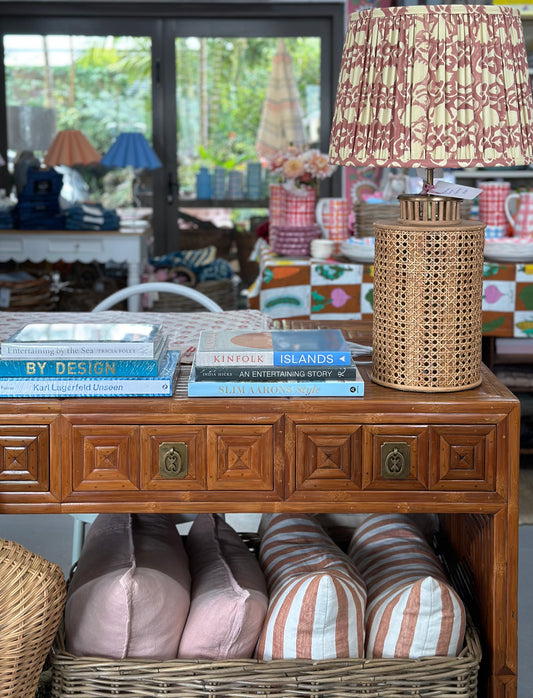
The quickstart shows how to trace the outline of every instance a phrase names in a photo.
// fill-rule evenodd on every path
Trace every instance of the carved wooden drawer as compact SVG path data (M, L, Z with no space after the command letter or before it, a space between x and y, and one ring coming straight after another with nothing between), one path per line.
M493 425L447 425L430 427L429 452L429 485L431 489L449 491L459 490L466 491L494 491L496 484L496 445L497 427Z
M5 502L9 502L12 498L11 493L20 493L32 495L31 500L46 502L51 500L55 501L55 497L47 496L57 489L57 485L52 486L50 472L50 424L29 424L23 426L0 424L0 498Z
M279 425L269 424L250 425L246 424L214 425L183 424L175 425L116 425L72 424L71 429L71 465L65 475L65 493L116 492L125 495L139 493L177 493L182 492L209 493L239 491L268 493L276 499L281 499L284 490L283 460L280 456L281 448L281 431ZM278 463L278 472L275 478L274 460ZM274 457L277 442L278 458Z
M428 478L428 426L366 425L363 427L362 488L368 490L427 490Z

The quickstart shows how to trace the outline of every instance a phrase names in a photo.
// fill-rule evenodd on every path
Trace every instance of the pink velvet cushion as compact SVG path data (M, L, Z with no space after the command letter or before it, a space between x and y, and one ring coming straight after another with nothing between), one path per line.
M69 586L65 614L66 649L75 655L91 655L119 658L129 657L163 659L175 658L190 604L190 577L187 558L181 538L170 518L165 515L100 514L90 528L75 572Z
M267 611L268 600L265 580L257 560L236 532L218 516L210 514L198 514L188 534L186 547L189 557L191 573L191 607L181 639L178 658L218 659L251 658Z

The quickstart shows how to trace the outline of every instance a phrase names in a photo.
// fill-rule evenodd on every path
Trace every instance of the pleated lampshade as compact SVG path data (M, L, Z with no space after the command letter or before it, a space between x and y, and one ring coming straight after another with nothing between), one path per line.
M531 88L519 9L504 6L448 5L431 5L386 8L353 12L345 40L330 143L330 158L333 163L345 165L387 167L435 167L516 166L533 162L533 137Z
M88 165L100 162L101 158L101 154L95 149L84 135L78 130L63 130L58 132L47 152L43 162L49 167L63 165L71 167L77 165Z
M162 166L158 157L151 147L142 133L134 132L126 132L120 134L114 143L101 160L101 164L110 167L125 167L130 166L136 169L144 168L149 169L156 169Z
M358 11L352 14L344 45L330 144L330 162L341 165L387 167L426 167L429 173L423 191L417 195L400 195L400 218L396 221L375 221L373 348L372 380L382 385L400 390L443 392L470 389L481 384L482 292L485 224L460 218L460 198L436 195L432 174L435 167L520 166L533 162L533 103L520 12L516 7L453 4L397 7Z

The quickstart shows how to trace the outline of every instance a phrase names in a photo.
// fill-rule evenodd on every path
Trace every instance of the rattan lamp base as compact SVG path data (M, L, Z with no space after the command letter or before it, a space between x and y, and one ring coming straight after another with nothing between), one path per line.
M442 392L460 391L478 386L481 382L482 298L484 223L460 220L452 223L417 223L400 221L375 223L374 300L372 381L385 386L405 391Z

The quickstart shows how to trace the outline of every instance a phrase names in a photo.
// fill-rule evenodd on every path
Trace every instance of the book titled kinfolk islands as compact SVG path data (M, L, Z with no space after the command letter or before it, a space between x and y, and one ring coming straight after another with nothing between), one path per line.
M290 381L200 381L196 380L194 364L188 383L188 397L298 397L302 398L315 397L362 397L364 393L364 382L360 373L356 368L357 378L352 380Z
M319 367L330 366L349 366L351 362L351 350L341 331L332 329L311 329L307 330L273 330L249 332L225 330L213 331L205 330L200 333L195 360L197 366L228 366L232 365L261 367L276 366L292 367L311 366Z
M0 345L0 359L29 359L72 359L145 358L152 359L157 356L166 337L161 324L145 323L28 323Z
M180 352L171 350L166 353L164 363L158 376L86 377L45 378L41 377L31 378L0 378L0 397L23 398L114 397L149 397L172 396L179 371L179 364Z

